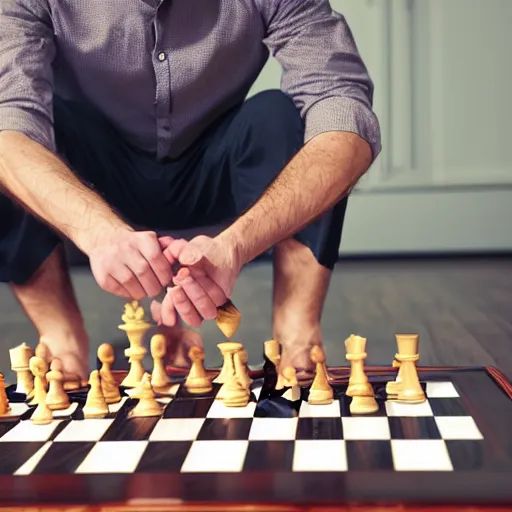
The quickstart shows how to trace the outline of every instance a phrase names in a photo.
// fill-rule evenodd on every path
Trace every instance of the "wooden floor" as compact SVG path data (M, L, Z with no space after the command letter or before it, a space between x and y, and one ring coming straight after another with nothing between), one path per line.
M368 364L390 364L396 351L394 334L398 332L420 333L420 365L496 365L512 380L512 257L492 259L452 259L340 261L333 277L324 313L323 328L329 365L345 365L343 340L353 332L368 338ZM234 294L234 301L242 312L243 320L237 338L247 347L251 365L261 362L262 342L271 338L271 268L269 263L258 263L245 269L239 279ZM117 367L127 367L122 352L128 342L118 327L124 302L99 290L87 268L73 271L73 279L91 339L91 364L95 364L95 347L104 342L116 343L120 354ZM36 336L7 287L3 286L0 290L0 369L11 380L7 350L23 341L35 346ZM222 363L216 344L223 339L212 321L201 327L206 350L207 364L213 366Z

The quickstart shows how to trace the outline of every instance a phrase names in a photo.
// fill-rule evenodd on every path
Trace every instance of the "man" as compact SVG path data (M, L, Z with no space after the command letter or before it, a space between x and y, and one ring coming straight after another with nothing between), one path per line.
M154 317L175 332L178 318L193 326L215 316L216 308L229 297L242 266L270 248L274 248L273 336L283 344L285 363L307 372L309 348L321 342L320 315L338 252L348 194L380 151L379 125L372 109L373 86L343 16L332 11L328 0L138 0L90 2L65 2L57 0L7 0L0 2L0 208L0 280L8 282L43 340L47 342L54 356L63 358L66 372L87 376L88 340L63 256L61 239L66 236L89 257L94 276L103 290L128 298L154 297L167 288L164 302L152 304ZM265 92L246 100L247 94L271 51L284 68L282 91ZM161 231L205 226L223 222L228 226L216 237L201 236L188 242L158 235ZM171 264L180 262L182 269L173 277Z

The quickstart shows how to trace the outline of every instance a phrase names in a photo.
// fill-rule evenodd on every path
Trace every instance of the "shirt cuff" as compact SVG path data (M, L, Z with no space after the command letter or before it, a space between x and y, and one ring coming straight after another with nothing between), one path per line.
M379 122L375 114L372 109L357 100L346 97L336 96L323 99L315 103L307 112L305 116L305 143L321 133L333 131L351 132L357 134L369 143L371 147L374 161L381 150L381 138Z
M15 131L20 132L42 145L52 152L56 152L56 147L53 128L50 122L42 117L40 113L30 113L20 108L7 106L4 106L0 108L0 131Z

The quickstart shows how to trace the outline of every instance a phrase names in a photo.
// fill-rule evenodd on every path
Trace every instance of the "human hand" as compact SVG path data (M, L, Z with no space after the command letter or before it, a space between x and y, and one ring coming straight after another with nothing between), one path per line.
M234 246L227 241L202 235L192 239L188 242L181 239L170 242L164 252L171 266L177 263L181 266L173 280L175 286L170 288L160 307L160 322L164 325L174 326L179 316L190 326L199 327L204 319L215 319L217 315L217 308L225 303L231 295L236 280L242 267L242 262Z
M122 297L140 300L147 296L152 297L158 295L164 287L169 285L172 280L172 270L170 262L164 255L163 251L172 240L170 237L158 238L156 233L150 231L138 232L127 229L117 229L115 233L97 242L87 253L89 257L92 272L99 286L104 290Z

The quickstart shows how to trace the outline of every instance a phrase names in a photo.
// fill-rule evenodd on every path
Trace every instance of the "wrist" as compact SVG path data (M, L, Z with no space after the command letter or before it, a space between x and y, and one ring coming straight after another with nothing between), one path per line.
M115 219L104 223L93 230L83 230L71 237L73 241L81 251L88 255L97 248L110 243L115 240L123 236L127 233L134 231L131 227L119 219Z
M242 268L247 263L249 262L248 255L246 251L246 246L236 230L231 227L229 227L218 235L216 239L222 247L226 247L232 256L235 267Z

